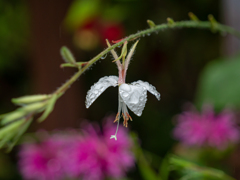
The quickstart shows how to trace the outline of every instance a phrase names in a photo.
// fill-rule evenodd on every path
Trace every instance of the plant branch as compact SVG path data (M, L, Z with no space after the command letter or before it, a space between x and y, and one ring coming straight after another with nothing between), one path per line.
M240 33L234 29L230 27L217 23L213 16L209 16L209 21L200 21L192 14L190 14L190 18L193 20L176 22L169 18L167 23L159 25L155 25L152 21L148 20L149 28L136 33L129 36L123 39L112 45L108 45L109 47L87 62L76 62L70 51L65 47L61 48L61 53L66 63L62 67L66 66L71 67L75 67L79 69L75 74L53 93L48 95L36 95L26 96L18 98L12 99L13 103L22 106L14 111L6 114L0 115L0 148L4 147L8 147L11 149L18 139L26 130L30 124L29 117L33 117L36 113L43 113L41 117L37 121L41 122L46 119L49 114L51 113L58 98L62 96L66 91L86 70L112 50L126 42L131 41L149 34L168 29L191 28L209 29L213 32L228 33L240 38Z
M140 37L144 37L146 35L156 32L168 29L190 28L194 28L207 29L217 32L223 33L227 33L235 36L240 39L240 32L228 26L220 24L221 23L213 23L209 21L198 21L190 20L188 21L182 21L170 23L166 23L159 25L154 26L147 29L131 35L123 39L117 43L109 47L100 53L92 59L81 69L56 91L54 92L57 93L64 92L69 88L71 84L75 82L81 75L84 72L102 57L108 53L113 49L123 44L124 42L133 40Z

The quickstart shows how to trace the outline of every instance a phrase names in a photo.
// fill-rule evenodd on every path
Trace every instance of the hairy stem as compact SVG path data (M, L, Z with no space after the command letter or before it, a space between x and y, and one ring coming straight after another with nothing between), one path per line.
M240 32L228 26L217 23L212 24L214 23L207 21L196 21L191 20L187 21L182 21L171 23L166 23L152 27L149 28L145 30L143 30L135 34L133 34L123 39L117 43L109 47L100 53L92 59L81 69L75 74L58 89L54 92L58 94L63 92L64 93L81 75L84 72L96 62L103 56L108 53L113 49L121 45L126 41L130 41L139 37L140 37L156 32L168 29L187 28L191 28L208 29L217 32L223 33L227 33L235 36L239 38L240 40Z

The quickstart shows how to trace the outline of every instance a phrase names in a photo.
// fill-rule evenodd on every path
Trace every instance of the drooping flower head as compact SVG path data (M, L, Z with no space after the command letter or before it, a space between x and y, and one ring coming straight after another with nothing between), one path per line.
M195 110L188 111L184 112L177 117L178 124L174 130L174 136L179 140L185 144L193 146L207 146L214 147L220 149L224 149L230 145L230 144L235 143L239 140L240 136L239 128L237 126L235 122L234 115L231 111L227 110L223 110L219 115L215 115L213 108L210 106L204 106L201 114Z
M127 172L134 166L135 159L132 150L133 144L132 140L128 135L127 130L121 127L119 129L119 134L120 138L118 142L109 140L109 136L116 130L112 123L113 117L109 117L102 126L102 132L99 126L86 123L80 133L76 131L71 131L63 133L58 133L46 136L40 136L40 142L36 143L26 143L21 146L19 154L19 163L18 163L20 171L24 179L29 180L62 180L67 179L102 180L108 178L123 178Z
M160 93L156 89L156 88L147 82L144 82L140 80L129 84L125 83L126 75L129 64L132 56L137 45L138 41L134 44L127 56L127 40L123 46L121 54L119 58L117 54L113 49L111 52L114 58L117 65L118 69L119 76L107 76L100 78L98 82L94 84L91 88L87 93L86 100L86 107L89 108L92 103L110 86L115 86L113 87L119 86L119 99L118 112L114 122L118 121L117 129L114 135L113 134L110 138L117 140L117 134L121 113L124 120L123 125L127 128L129 118L131 121L132 119L128 112L127 107L138 116L141 116L143 110L145 106L147 99L147 91L155 95L158 100L160 100ZM110 46L109 42L107 41L108 46ZM119 61L122 57L122 62Z

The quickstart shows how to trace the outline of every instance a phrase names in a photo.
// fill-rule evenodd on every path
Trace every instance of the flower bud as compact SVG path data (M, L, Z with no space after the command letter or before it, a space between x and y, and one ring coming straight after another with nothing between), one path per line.
M2 119L1 124L2 125L4 125L13 121L21 118L25 116L27 114L25 112L21 111L14 111L8 114Z
M65 46L63 46L60 51L62 57L66 63L75 64L76 64L76 62L74 57L70 50Z
M14 133L12 132L15 131L24 123L25 123L25 119L20 119L20 120L10 124L0 129L0 140L1 138L0 146L1 146L6 143L3 142L10 140L12 137L10 136Z
M194 14L191 12L189 12L188 15L189 16L191 20L195 21L199 21L198 17Z
M33 103L18 109L20 111L22 111L26 113L26 114L29 113L41 112L46 105L48 103L44 102L40 102L36 103Z
M39 95L25 96L18 98L13 98L12 101L14 104L19 104L17 105L24 104L28 104L37 102L46 100L47 99L51 96L49 95L45 95L45 94L43 95Z
M174 20L173 19L168 17L167 20L169 25L173 25L174 24Z
M154 22L150 20L147 20L147 22L150 27L150 28L154 28L156 26Z

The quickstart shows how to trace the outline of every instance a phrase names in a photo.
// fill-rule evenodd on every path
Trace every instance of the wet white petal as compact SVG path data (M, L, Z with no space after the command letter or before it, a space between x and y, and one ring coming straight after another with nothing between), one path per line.
M114 87L118 85L118 77L116 76L107 76L100 78L98 82L94 84L91 88L87 93L85 105L86 105L86 108L89 108L92 103L109 87L111 86L115 86Z
M160 99L160 94L153 85L149 84L148 82L144 82L140 80L137 81L130 84L135 85L140 85L147 89L148 91L154 95L155 95L155 96L159 101Z
M142 86L138 85L139 84L135 85L123 84L119 86L119 93L124 102L128 107L131 111L133 111L136 115L141 116L143 110L145 106L145 104L147 100L147 89Z

